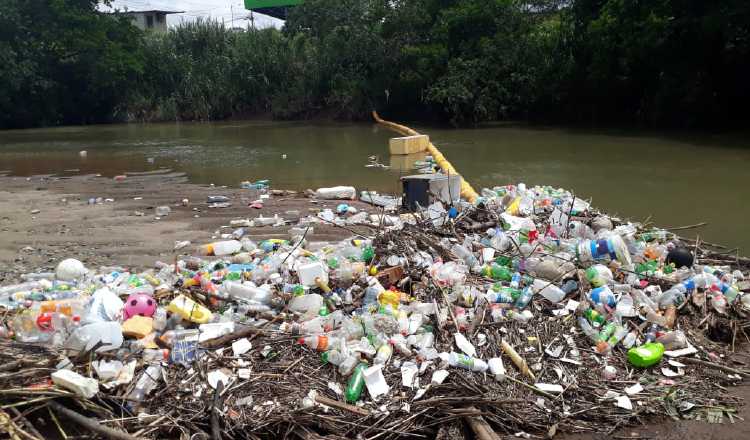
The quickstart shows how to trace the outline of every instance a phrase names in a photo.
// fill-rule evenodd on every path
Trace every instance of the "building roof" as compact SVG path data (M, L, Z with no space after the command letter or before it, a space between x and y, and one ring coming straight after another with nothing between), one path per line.
M177 14L186 12L184 11L175 11L159 10L153 9L155 10L134 10L116 11L115 13L131 14L142 13L153 13L172 14Z

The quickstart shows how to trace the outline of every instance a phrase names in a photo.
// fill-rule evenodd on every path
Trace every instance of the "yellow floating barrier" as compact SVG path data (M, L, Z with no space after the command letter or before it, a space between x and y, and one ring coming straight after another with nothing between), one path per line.
M460 175L455 169L432 143L428 141L427 150L444 173L451 175ZM420 136L420 133L408 127L388 121L386 121L379 117L376 111L372 111L372 115L376 122L404 136ZM467 200L471 203L475 203L479 195L467 181L461 178L461 197Z

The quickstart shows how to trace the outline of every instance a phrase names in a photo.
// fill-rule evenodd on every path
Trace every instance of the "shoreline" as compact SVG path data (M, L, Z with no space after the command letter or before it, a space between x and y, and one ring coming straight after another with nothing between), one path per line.
M193 254L197 246L216 240L221 233L231 233L235 228L229 228L229 220L279 216L296 223L300 216L307 216L311 209L335 208L342 200L314 202L300 193L270 197L261 209L248 208L247 204L257 199L257 194L251 190L188 183L185 174L163 170L158 172L129 173L124 181L116 182L112 178L83 175L64 177L36 176L28 177L0 176L0 274L0 282L17 281L18 274L38 269L53 270L57 262L65 258L74 257L92 266L121 265L137 268L152 267L156 260L171 261L178 255ZM253 239L288 238L288 226L245 228L245 233ZM341 229L332 225L317 225L308 238L314 241L341 240ZM223 195L231 198L233 205L227 208L207 208L208 195ZM156 221L154 211L157 206L170 206L171 214ZM359 201L351 201L350 206L373 213L377 208ZM193 243L178 251L174 250L175 241L186 241ZM90 205L87 200L98 197L115 201ZM190 200L187 206L182 205L183 198Z

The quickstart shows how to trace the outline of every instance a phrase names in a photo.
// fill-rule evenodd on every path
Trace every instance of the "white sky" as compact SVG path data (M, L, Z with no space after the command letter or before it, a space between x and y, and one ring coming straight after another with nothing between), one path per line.
M112 0L112 7L117 9L140 10L150 10L155 9L173 11L185 11L181 14L171 14L167 16L167 22L170 26L178 24L182 21L193 21L199 17L216 19L225 23L227 27L248 27L249 23L250 11L244 9L244 0ZM253 13L255 27L261 28L273 26L279 28L283 25L283 21L257 13ZM102 10L108 9L102 6Z

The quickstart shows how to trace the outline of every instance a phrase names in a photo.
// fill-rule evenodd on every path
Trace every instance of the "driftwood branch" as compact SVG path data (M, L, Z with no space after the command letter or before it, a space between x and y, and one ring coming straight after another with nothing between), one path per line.
M47 404L47 405L56 412L66 417L90 431L98 434L110 439L119 440L137 440L137 438L125 432L117 430L104 426L94 419L87 417L67 408L56 402L52 401Z

